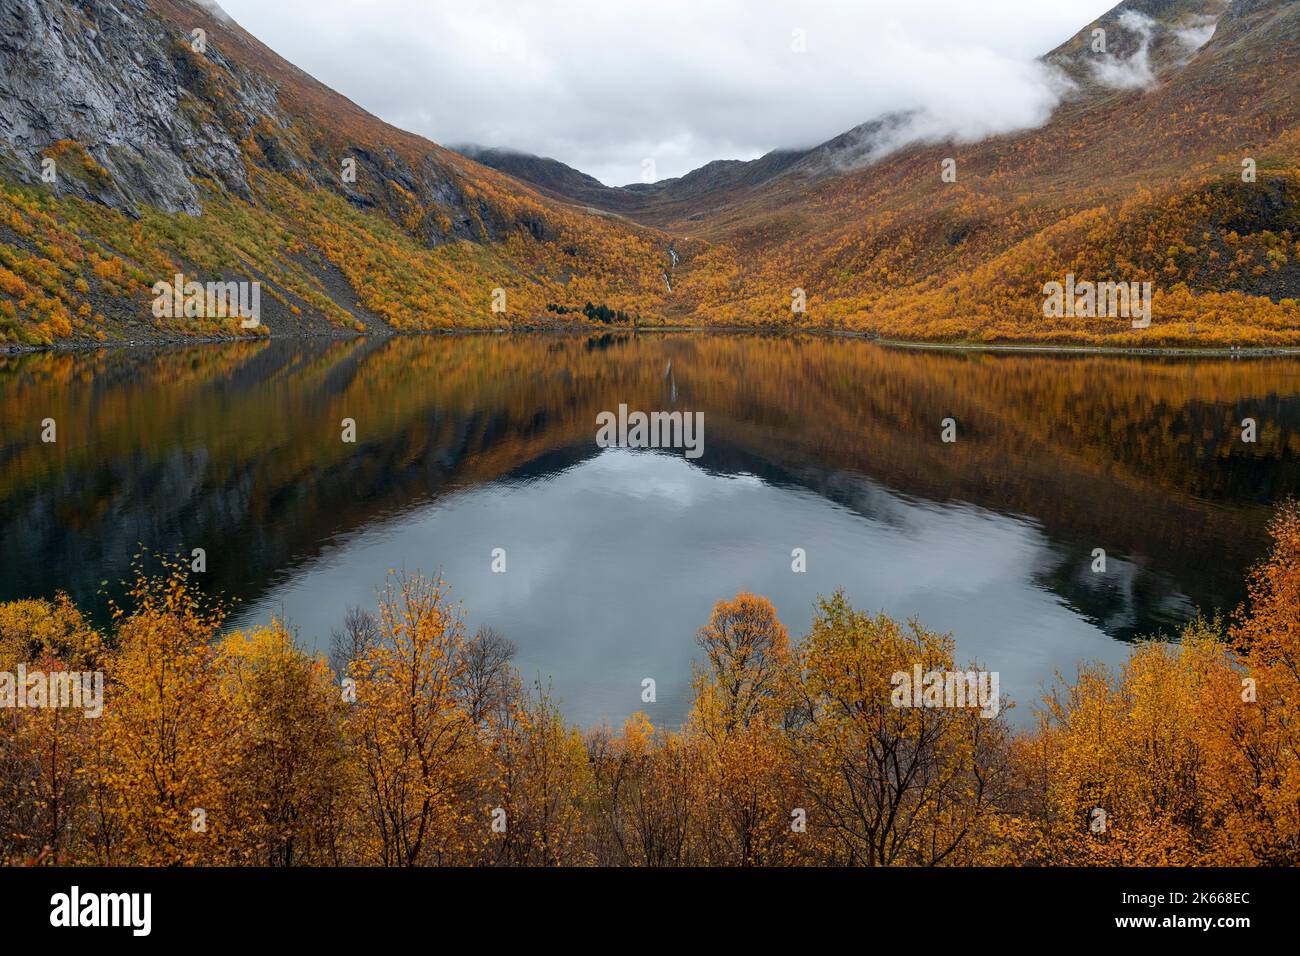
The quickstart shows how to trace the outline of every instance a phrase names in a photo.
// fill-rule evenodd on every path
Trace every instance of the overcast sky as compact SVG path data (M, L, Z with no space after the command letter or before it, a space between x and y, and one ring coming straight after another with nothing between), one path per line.
M235 20L282 55L379 117L444 144L470 143L508 147L559 159L614 186L639 181L650 158L656 178L675 177L716 158L752 159L775 147L810 147L889 110L923 107L958 134L971 137L1039 124L1055 103L1055 93L1034 60L1113 6L1116 0L682 0L403 0L219 0Z

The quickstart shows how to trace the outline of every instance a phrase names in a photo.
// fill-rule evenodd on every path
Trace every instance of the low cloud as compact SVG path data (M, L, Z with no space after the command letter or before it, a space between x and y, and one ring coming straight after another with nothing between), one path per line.
M1101 85L1116 89L1145 89L1153 87L1157 82L1152 61L1152 49L1159 33L1167 29L1149 16L1129 9L1117 17L1120 27L1137 36L1139 40L1138 49L1123 59L1108 52L1099 55L1088 62L1094 78ZM1182 47L1181 55L1174 54L1175 62L1186 63L1214 35L1218 18L1208 15L1198 15L1188 20L1188 25L1167 30Z
M1100 55L1089 63L1097 82L1105 86L1116 89L1140 89L1152 87L1156 81L1150 58L1150 49L1156 25L1153 19L1137 11L1125 11L1118 19L1119 24L1125 29L1140 36L1138 50L1126 58L1121 59L1108 52Z
M296 64L389 122L441 142L504 147L556 158L615 186L638 181L647 158L660 178L678 176L714 159L752 159L774 148L808 148L891 112L915 117L897 136L950 136L967 139L1039 125L1060 100L1059 82L1036 59L1111 7L1111 0L988 0L980 5L961 0L861 0L853 4L780 0L658 0L650 4L615 4L602 0L556 0L535 6L500 0L429 4L420 0L223 0L223 5L240 24Z
M227 12L214 0L191 0L194 5L204 10L212 16L223 23L227 23L231 22L231 18Z
M1187 49L1190 54L1198 50L1208 42L1215 32L1217 25L1217 18L1209 15L1201 15L1194 18L1191 26L1173 30L1174 35Z

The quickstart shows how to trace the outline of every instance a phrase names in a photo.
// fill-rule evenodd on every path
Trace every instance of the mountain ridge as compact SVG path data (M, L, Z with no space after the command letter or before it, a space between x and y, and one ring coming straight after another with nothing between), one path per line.
M681 183L707 178L710 171L723 166L732 172L731 180L745 178L740 170L773 166L770 172L752 177L749 185L761 185L789 171L813 175L863 165L888 154L891 140L897 150L915 141L936 138L907 128L919 111L886 113L805 149L775 147L756 160L714 160L675 178L611 187L566 164L509 147L466 146L453 148L477 161L538 187L556 199L584 202L613 212L639 214L642 221L663 225L673 221L671 216L657 215L649 202L655 198L675 199ZM1213 35L1219 18L1234 7L1232 0L1125 0L1038 59L1060 70L1062 82L1074 85L1061 95L1062 107L1081 97L1103 97L1157 83L1160 77L1186 65ZM1109 30L1109 45L1099 57L1089 55L1089 45L1096 42L1095 30ZM1253 0L1235 6L1240 12L1268 8L1270 0ZM1185 38L1202 31L1196 46L1189 45ZM579 192L591 184L599 187L584 195ZM1094 66L1112 66L1110 74ZM772 159L789 157L777 166Z
M644 224L664 228L676 222L688 222L698 218L694 204L706 200L712 203L730 201L780 176L792 173L816 175L833 170L837 164L850 165L873 153L883 139L905 126L908 113L892 113L863 123L807 149L775 148L752 160L720 159L711 161L682 175L652 182L610 187L589 175L558 160L506 147L487 147L469 144L452 147L456 152L532 186L553 198L628 216Z

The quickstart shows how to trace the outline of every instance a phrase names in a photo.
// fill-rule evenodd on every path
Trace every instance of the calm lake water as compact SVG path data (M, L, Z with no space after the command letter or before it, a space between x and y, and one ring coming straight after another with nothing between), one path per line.
M101 619L139 551L208 552L204 587L238 600L234 625L287 617L305 646L326 650L349 605L371 606L388 568L442 572L473 626L489 624L517 643L520 672L549 683L567 716L585 726L645 709L656 722L676 724L685 714L696 631L716 601L746 589L769 596L794 638L807 630L816 597L843 586L852 603L954 633L960 658L997 671L1023 722L1057 669L1069 673L1080 660L1120 661L1135 637L1172 632L1197 609L1234 608L1243 596L1245 571L1264 553L1269 506L1300 486L1300 362L1279 358L1194 360L893 350L854 340L681 335L627 337L479 336L259 343L0 357L0 600L66 591ZM595 415L623 404L633 409L704 412L704 455L597 447ZM641 704L642 678L657 680L658 702ZM1242 442L1240 421L1257 419L1258 442ZM356 444L340 441L341 419L356 420ZM41 443L44 418L57 420L57 443ZM956 419L958 441L941 442L941 421ZM807 573L791 571L793 548L807 552ZM1106 550L1107 573L1092 572L1094 548ZM494 548L505 549L506 573L492 573Z

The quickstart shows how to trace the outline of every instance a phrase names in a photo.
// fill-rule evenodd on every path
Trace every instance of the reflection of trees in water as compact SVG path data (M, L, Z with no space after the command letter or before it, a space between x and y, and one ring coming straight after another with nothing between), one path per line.
M252 599L279 573L317 553L331 537L447 490L519 473L545 473L594 453L595 414L624 402L637 409L673 407L705 411L705 468L751 472L847 503L855 474L917 498L961 501L1034 519L1063 556L1058 567L1032 570L1037 579L1097 621L1126 634L1126 620L1178 615L1164 606L1179 588L1201 605L1229 605L1240 597L1242 570L1262 550L1265 505L1297 489L1300 364L1284 360L1190 362L1098 357L999 356L882 349L856 340L609 334L590 338L494 335L255 343L128 352L34 354L0 361L0 599L66 589L86 602L104 579L119 580L140 543L161 550L208 549L208 587ZM1115 562L1142 555L1131 581L1117 576L1102 588L1082 577L1093 547L1104 547ZM47 416L59 421L59 445L41 445L38 423ZM1249 414L1261 423L1258 444L1241 443L1239 422ZM939 442L939 422L950 415L959 423L957 444ZM340 442L339 421L357 420L357 445Z

